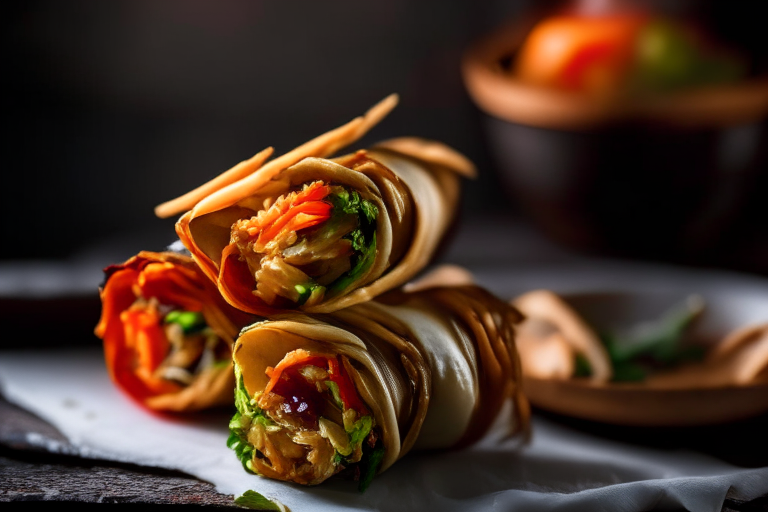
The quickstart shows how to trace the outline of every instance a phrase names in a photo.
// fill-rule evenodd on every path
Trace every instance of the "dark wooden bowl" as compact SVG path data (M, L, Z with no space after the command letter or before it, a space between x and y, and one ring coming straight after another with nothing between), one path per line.
M463 78L473 100L486 114L487 142L512 199L541 227L557 240L580 248L670 259L696 259L710 251L718 251L754 219L745 218L746 211L760 211L748 205L765 202L768 168L768 76L754 77L741 82L666 94L635 97L586 98L582 95L529 85L516 79L510 68L517 49L535 18L509 24L472 46L463 59Z

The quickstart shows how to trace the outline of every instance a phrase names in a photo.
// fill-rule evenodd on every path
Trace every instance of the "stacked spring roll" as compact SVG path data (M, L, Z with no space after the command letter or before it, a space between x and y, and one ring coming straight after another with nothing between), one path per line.
M234 309L222 299L215 286L200 271L190 257L171 252L141 252L124 263L105 268L105 282L101 289L102 313L95 332L103 341L107 369L114 382L131 397L150 409L177 412L198 410L219 405L231 404L234 381L231 359L231 350L240 328L254 321L253 317Z
M224 298L239 310L265 316L292 310L324 314L371 299L408 281L428 264L452 222L458 206L460 174L473 175L474 167L466 158L440 143L412 138L390 140L369 149L330 159L326 158L361 137L396 105L397 97L391 95L364 115L269 162L271 147L236 166L205 185L156 209L158 216L165 217L185 212L176 224L177 234L205 274L215 282Z
M413 449L460 447L477 441L489 428L508 400L513 402L510 434L527 432L529 408L520 388L520 367L514 345L514 326L522 317L514 307L471 284L396 290L429 264L457 212L461 175L472 176L475 168L466 158L440 143L413 138L393 139L361 151L331 158L337 151L359 139L394 107L398 98L392 95L355 120L270 161L270 147L185 195L156 207L160 218L181 214L175 229L192 258L170 253L142 253L123 264L109 268L101 295L104 309L95 333L103 338L108 368L115 382L150 409L193 410L232 402L233 388L237 413L230 423L229 443L247 470L271 478L307 485L317 484L340 472L351 473L364 489L373 477ZM269 318L253 324L256 314Z
M514 421L509 422L513 433L527 431L528 406L520 388L520 366L514 346L514 325L522 318L517 310L478 287L471 285L428 289L409 293L393 291L377 299L329 314L309 316L290 312L243 329L233 352L237 380L236 403L238 411L230 424L229 446L235 450L247 470L267 477L309 485L317 484L342 471L352 472L364 489L376 473L386 469L413 448L444 448L468 445L484 435L508 398L513 400Z

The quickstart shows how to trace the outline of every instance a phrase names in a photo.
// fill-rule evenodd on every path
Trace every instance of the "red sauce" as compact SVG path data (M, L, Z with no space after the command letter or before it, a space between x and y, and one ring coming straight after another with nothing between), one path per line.
M284 370L277 382L272 389L272 392L282 396L285 400L280 407L284 413L298 418L306 427L314 429L318 428L318 419L324 405L325 400L314 384L310 384L297 370L306 365L298 365Z

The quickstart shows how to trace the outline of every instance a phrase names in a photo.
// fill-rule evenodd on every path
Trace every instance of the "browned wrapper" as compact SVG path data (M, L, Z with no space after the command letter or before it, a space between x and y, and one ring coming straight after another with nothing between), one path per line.
M394 139L356 152L334 158L328 157L361 137L396 105L397 97L392 95L371 109L368 113L269 162L270 148L190 193L156 208L157 215L165 217L184 212L176 226L178 235L205 274L216 283L223 297L233 306L250 313L267 316L291 310L312 313L327 313L366 301L407 282L426 266L434 255L458 210L460 175L473 176L475 167L464 157L441 143L412 138ZM331 199L338 190L355 196L376 214L362 239L365 250L353 245L353 235L366 221L362 216L337 218L339 208ZM317 240L333 239L321 248ZM330 228L333 222L344 226Z
M507 423L509 435L528 433L529 406L522 392L520 366L514 343L515 327L522 317L517 310L475 285L438 287L408 293L393 291L375 300L323 315L288 314L245 328L235 344L234 359L240 388L248 394L237 402L239 412L230 426L234 435L229 440L248 470L264 476L314 485L347 468L363 479L385 470L412 449L454 448L469 445L486 434L507 401L512 400L512 414ZM362 449L334 461L334 448L345 447L344 431L352 440L356 434L347 421L347 414L358 420L370 416L373 426L361 442ZM328 380L336 380L341 398L334 412ZM378 464L371 469L371 458L377 446L382 451ZM343 424L331 425L334 417L344 418Z

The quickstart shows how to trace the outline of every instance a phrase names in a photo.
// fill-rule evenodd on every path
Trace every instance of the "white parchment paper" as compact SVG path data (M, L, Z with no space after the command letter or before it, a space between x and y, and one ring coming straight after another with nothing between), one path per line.
M213 483L221 493L237 495L251 488L288 506L294 512L348 509L393 511L452 510L618 511L670 510L720 511L726 496L747 501L768 493L768 468L744 469L695 452L657 450L606 440L534 415L532 443L521 449L492 435L468 450L409 454L375 479L364 495L357 492L354 482L332 480L312 489L272 481L246 473L233 453L226 446L228 415L203 415L182 421L149 414L117 391L108 378L100 351L78 352L0 352L0 389L7 399L31 411L55 426L66 436L77 455L179 470ZM539 287L561 292L609 290L663 290L765 297L768 293L768 280L750 275L596 259L569 254L519 226L496 222L484 222L461 229L445 260L470 268L479 283L505 299ZM0 295L7 297L63 296L94 290L101 279L100 267L123 258L101 247L92 254L83 253L74 264L22 263L0 266ZM29 439L55 451L49 439Z
M745 469L693 452L657 451L598 438L534 416L532 443L520 449L514 442L501 442L493 433L470 450L411 453L373 481L367 492L360 494L352 481L330 481L311 489L265 479L245 472L233 452L226 447L228 415L224 414L200 415L187 420L171 419L146 412L116 390L108 378L100 351L0 352L0 383L5 398L31 411L58 428L81 456L180 470L214 484L221 493L239 495L250 488L289 507L293 512L348 509L408 511L439 510L633 511L681 508L697 511L720 511L726 495L746 501L768 493L768 468ZM29 439L45 445L46 439Z

